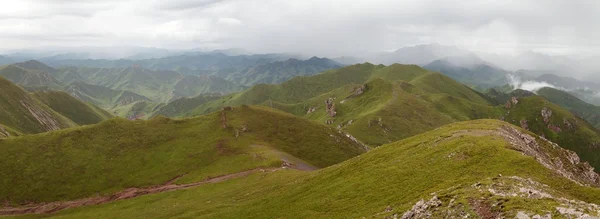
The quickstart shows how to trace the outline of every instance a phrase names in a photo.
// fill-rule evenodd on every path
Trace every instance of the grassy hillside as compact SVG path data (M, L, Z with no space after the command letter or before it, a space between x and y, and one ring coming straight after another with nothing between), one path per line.
M68 118L74 122L79 125L86 125L98 123L113 117L113 115L93 105L82 102L79 100L64 92L58 91L44 91L42 92L38 92L33 94L34 97L55 111Z
M587 103L572 95L567 92L552 88L546 87L537 91L537 94L544 97L550 101L572 112L580 117L584 119L595 127L600 129L600 107Z
M134 65L134 66L123 68L79 68L75 69L71 68L58 69L64 71L75 71L83 78L82 82L89 84L101 86L115 90L129 91L146 97L155 102L165 102L186 96L195 96L204 93L221 92L228 93L236 91L240 91L243 87L226 80L218 77L185 75L174 71L154 70L147 69Z
M129 91L115 90L102 86L92 85L81 82L76 81L66 86L64 90L71 95L86 102L108 109L112 108L116 106L125 105L138 101L151 101L148 98Z
M567 110L551 102L540 96L530 96L526 97L518 98L518 103L511 106L506 112L504 117L505 121L521 126L560 145L565 148L575 151L580 156L582 160L587 161L595 168L600 168L600 157L596 155L600 152L598 145L600 145L600 132L584 120L574 115Z
M31 95L20 87L5 79L0 76L0 123L3 127L7 127L15 133L12 134L20 133L24 134L33 133L37 133L77 126L74 122L53 110Z
M24 86L33 87L42 87L60 88L60 82L55 79L52 75L52 72L56 70L46 66L48 68L41 67L39 62L35 61L29 61L29 62L0 66L0 77L3 77L14 83ZM24 67L32 67L32 69L28 69Z
M328 71L309 77L297 77L278 85L259 84L243 92L225 96L219 99L207 102L183 100L185 108L170 107L175 103L168 104L164 107L175 108L173 113L162 115L177 116L189 116L205 114L219 109L225 106L234 106L244 104L257 104L279 109L317 122L324 123L348 132L360 140L370 145L379 145L399 140L456 121L483 118L500 118L502 111L499 107L492 106L483 95L439 73L430 72L415 65L395 65L387 66L365 63ZM331 98L335 106L336 115L332 116L326 112L325 101ZM193 105L197 105L193 110L189 110Z
M480 120L453 124L394 143L382 146L367 153L337 165L310 173L291 170L259 173L244 178L177 191L155 194L101 205L63 211L51 216L59 218L161 218L170 217L195 218L398 218L404 216L410 218L462 218L466 217L483 218L513 218L519 214L531 217L549 215L553 218L572 218L578 216L598 216L600 197L600 189L582 185L577 183L598 185L598 175L585 175L590 167L571 159L572 154L532 134L502 122L491 120Z
M145 187L161 184L177 178L176 183L194 182L221 175L238 172L259 167L281 166L283 159L291 162L298 159L318 167L326 167L343 161L364 152L364 148L331 128L268 108L241 106L228 111L223 111L199 117L180 120L174 120L163 117L159 117L146 121L132 121L116 118L95 125L9 139L0 141L0 155L6 159L0 159L0 177L0 200L13 204L35 203L70 199L109 194L131 187Z
M270 84L275 84L284 82L296 76L307 76L312 75L331 69L342 67L342 65L332 60L325 58L313 57L307 60L289 59L285 61L279 61L255 65L242 69L234 73L228 74L226 75L226 79L243 85L250 86L261 83Z
M110 110L116 115L123 118L132 119L147 119L153 116L155 111L159 110L165 103L160 103L141 100L143 101L137 101L123 105L117 105Z

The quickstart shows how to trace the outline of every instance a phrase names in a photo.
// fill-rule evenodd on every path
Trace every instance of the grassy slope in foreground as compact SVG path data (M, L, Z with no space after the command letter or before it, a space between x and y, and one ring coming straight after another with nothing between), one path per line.
M468 214L472 217L500 217L513 218L520 210L531 216L551 214L555 218L567 217L557 211L557 207L573 208L588 214L597 215L597 207L578 202L567 203L559 198L573 199L600 204L600 189L580 185L562 176L570 174L574 180L583 183L598 183L598 174L584 174L590 167L573 159L572 153L506 123L495 120L479 120L451 124L432 131L397 142L379 147L367 153L336 165L310 173L289 170L272 173L258 173L245 178L183 190L150 195L107 204L63 211L51 216L62 218L164 218L172 217L195 218L382 218L396 214L400 217L421 199L430 200L433 206L422 211L431 213L430 218L456 217L461 218ZM547 163L552 169L542 166L536 159ZM527 156L523 152L536 157Z
M111 114L91 104L84 103L64 92L58 91L41 91L33 94L33 96L51 108L55 111L68 118L79 125L85 125L94 124L108 119L113 117Z
M20 87L5 79L0 76L0 124L13 130L24 134L33 133L37 133L64 128L77 126L74 122L56 112L31 95Z
M116 118L95 125L3 140L0 140L0 177L0 200L15 204L47 202L110 194L131 187L144 187L161 184L182 175L175 183L197 182L207 178L255 168L281 165L281 159L275 157L273 151L281 151L303 160L317 167L324 167L341 162L362 153L364 149L333 129L301 118L267 108L242 106L230 111L223 111L199 117L181 120L173 120L161 117L146 121L132 121ZM252 147L252 145L263 145L273 150L266 150L262 147ZM223 128L223 115L225 115L227 127Z

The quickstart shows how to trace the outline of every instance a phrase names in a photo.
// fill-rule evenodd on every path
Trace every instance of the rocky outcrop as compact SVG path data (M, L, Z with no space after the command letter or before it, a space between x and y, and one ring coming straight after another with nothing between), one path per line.
M422 199L419 201L414 205L413 205L412 209L404 213L401 218L403 219L420 218L432 218L433 214L432 210L437 208L437 207L442 205L442 203L438 198L437 196L433 196L429 201L425 201Z
M0 126L0 138L4 138L9 137L11 136L9 132L1 125Z
M308 114L312 113L316 111L316 107L310 107L307 111L306 115L307 114Z
M545 123L548 124L550 122L550 118L551 118L553 112L551 112L553 111L545 107L541 110L541 116L542 116Z
M227 123L227 119L226 112L224 111L222 112L221 113L221 127L225 129L226 128L228 127Z
M575 129L571 122L567 121L569 120L565 118L563 119L563 123L568 130L573 130Z
M337 114L335 107L334 98L329 98L325 100L326 109L326 113L331 117L335 117Z
M518 102L519 102L517 98L513 96L514 97L512 97L505 103L505 107L506 109L510 109L518 104Z
M520 124L521 128L528 130L529 130L528 121L524 119L522 120L520 120Z
M49 131L58 130L62 127L58 120L51 115L51 114L35 105L30 103L26 101L21 100L20 102L22 106L26 108L30 113L38 122L40 124L44 127L45 131Z
M554 143L545 139L541 138L542 144L538 143L537 139L529 134L523 133L516 129L508 126L504 126L500 129L498 134L505 138L510 143L514 150L519 151L528 156L534 157L537 161L545 167L554 171L566 178L583 185L592 185L600 188L600 176L595 172L593 167L586 162L581 162L578 156L575 152L561 148L561 147Z

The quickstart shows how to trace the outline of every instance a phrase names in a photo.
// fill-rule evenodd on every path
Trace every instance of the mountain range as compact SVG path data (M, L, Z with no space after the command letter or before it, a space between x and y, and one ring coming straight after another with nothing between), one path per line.
M511 72L470 52L458 48L430 45L398 50L385 58L399 58L420 64L354 64L345 66L326 58L299 59L280 54L244 55L236 51L205 53L201 52L149 59L109 60L65 60L59 57L45 64L38 61L17 62L0 67L0 197L0 215L18 218L439 218L591 218L600 216L600 174L600 151L599 108L580 99L573 90L585 82L544 74L533 76L525 72ZM509 75L524 79L519 83L540 82L544 86L528 91L510 85ZM412 52L424 54L411 57Z

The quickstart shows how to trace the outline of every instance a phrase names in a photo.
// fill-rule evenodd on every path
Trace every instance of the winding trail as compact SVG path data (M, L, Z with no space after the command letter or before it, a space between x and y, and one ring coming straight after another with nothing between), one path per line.
M34 214L43 214L54 213L64 209L94 205L102 204L115 201L134 198L139 196L169 191L184 189L198 186L206 184L210 184L243 177L247 176L253 173L262 172L275 172L284 168L256 168L246 171L224 175L208 179L198 182L186 184L173 184L174 181L181 177L181 176L171 180L162 185L155 186L144 188L130 188L109 196L96 197L80 199L69 201L60 201L20 207L16 207L0 208L0 215L11 215Z

